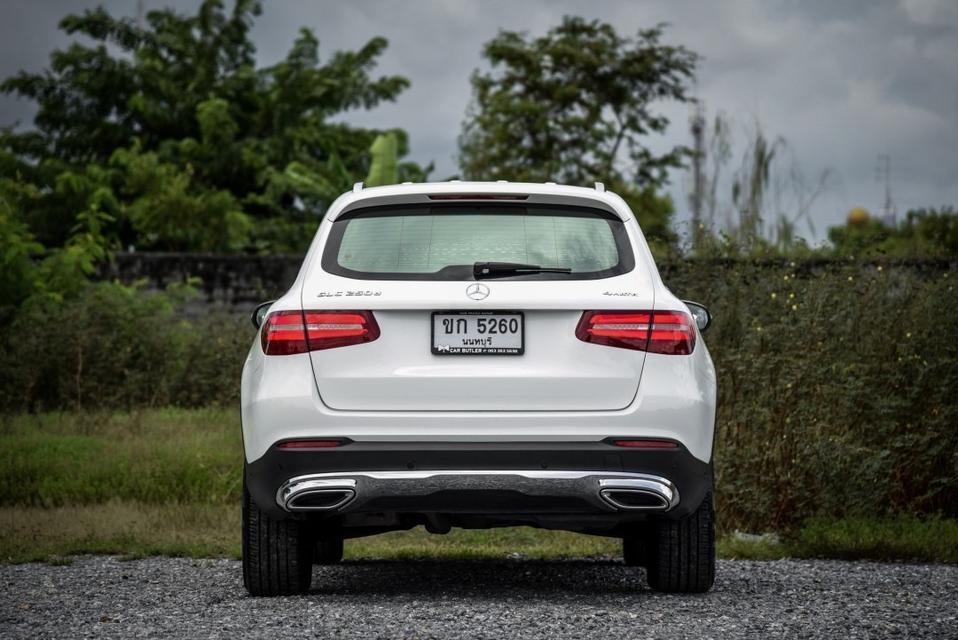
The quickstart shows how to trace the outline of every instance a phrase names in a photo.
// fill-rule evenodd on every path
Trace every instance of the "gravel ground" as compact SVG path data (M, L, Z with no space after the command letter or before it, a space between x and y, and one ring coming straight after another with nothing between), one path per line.
M958 638L958 566L822 561L720 561L714 591L700 596L661 595L648 591L643 574L614 561L360 562L315 569L312 593L305 597L255 599L245 596L239 563L234 561L155 558L128 562L109 557L80 557L67 567L38 564L0 566L0 635L3 639L85 637L205 637L226 638L295 637L374 638L708 638L829 637L854 638L899 637Z

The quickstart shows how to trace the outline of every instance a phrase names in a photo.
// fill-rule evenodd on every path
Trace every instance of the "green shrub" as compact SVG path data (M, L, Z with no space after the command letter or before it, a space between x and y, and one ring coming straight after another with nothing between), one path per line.
M177 310L184 297L181 292L151 293L113 283L94 283L67 299L39 295L30 298L3 332L0 342L0 405L8 411L67 409L129 408L172 405L195 406L236 402L244 351L248 349L254 332L245 319L222 310L208 309L200 318L190 318Z
M790 263L770 264L703 262L667 270L664 275L675 293L707 304L715 315L714 329L706 336L719 379L719 409L716 463L719 509L725 528L759 531L792 529L809 517L941 513L958 516L958 342L954 341L958 320L949 310L958 306L954 266L927 263L843 264Z

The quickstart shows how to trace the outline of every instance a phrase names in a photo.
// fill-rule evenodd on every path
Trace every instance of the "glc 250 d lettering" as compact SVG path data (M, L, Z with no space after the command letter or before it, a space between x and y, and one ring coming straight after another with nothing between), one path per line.
M645 568L650 587L665 592L701 592L712 587L715 563L712 457L716 398L715 370L701 335L711 320L705 307L680 300L664 286L634 215L621 198L603 189L544 184L450 182L353 189L330 205L290 291L253 312L258 331L242 375L242 424L245 455L243 522L244 585L253 596L303 593L311 586L312 565L340 561L345 539L424 525L429 532L524 525L621 538L625 564Z

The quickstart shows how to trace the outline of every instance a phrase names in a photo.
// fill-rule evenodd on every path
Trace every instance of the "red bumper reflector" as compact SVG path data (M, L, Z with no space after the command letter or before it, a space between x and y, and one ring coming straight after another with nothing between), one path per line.
M334 448L341 446L345 443L341 440L327 439L316 439L312 440L294 440L282 442L276 445L276 448L290 450L304 450Z
M675 449L679 446L674 442L663 440L639 439L616 439L611 442L616 446L641 449Z

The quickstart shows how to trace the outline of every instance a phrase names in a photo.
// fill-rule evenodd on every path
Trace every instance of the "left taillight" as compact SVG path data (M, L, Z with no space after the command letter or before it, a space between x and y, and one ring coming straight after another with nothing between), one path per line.
M576 336L582 341L616 347L672 355L687 355L692 353L695 343L695 331L692 318L688 313L681 311L661 311L642 310L638 311L588 311L584 312L576 329Z
M269 315L264 322L261 333L261 342L264 353L268 355L288 355L371 342L379 337L380 331L372 312L368 311L278 311Z

